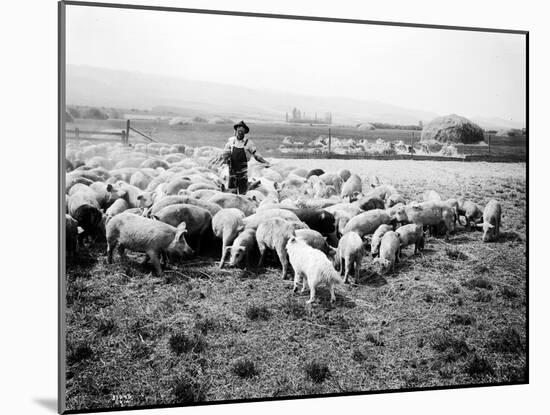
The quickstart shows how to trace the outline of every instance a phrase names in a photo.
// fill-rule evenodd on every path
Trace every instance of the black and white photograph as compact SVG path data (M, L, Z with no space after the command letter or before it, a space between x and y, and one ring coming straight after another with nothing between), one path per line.
M193 9L116 7L67 1L59 3L59 93L60 351L60 412L149 408L519 384L529 383L528 350L528 31L382 22L362 20Z

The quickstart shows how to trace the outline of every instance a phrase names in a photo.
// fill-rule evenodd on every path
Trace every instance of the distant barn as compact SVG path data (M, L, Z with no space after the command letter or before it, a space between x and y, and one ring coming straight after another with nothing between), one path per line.
M208 121L209 124L234 124L232 120L226 118L216 117L209 120Z

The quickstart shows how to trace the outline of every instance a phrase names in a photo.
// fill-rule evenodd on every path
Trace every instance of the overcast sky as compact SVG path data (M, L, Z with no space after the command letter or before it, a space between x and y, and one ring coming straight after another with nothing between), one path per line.
M519 35L320 22L299 21L73 6L67 6L67 63L181 77L185 78L326 97L336 96L376 101L443 114L455 113L467 116L495 117L525 123L525 36Z

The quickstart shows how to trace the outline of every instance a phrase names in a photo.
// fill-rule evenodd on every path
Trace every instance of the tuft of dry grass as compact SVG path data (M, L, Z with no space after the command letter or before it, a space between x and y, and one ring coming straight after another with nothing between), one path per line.
M241 358L234 362L232 366L232 372L236 375L241 378L250 378L258 375L254 362L250 360L245 358Z
M488 290L492 290L494 288L493 287L491 283L488 279L481 277L477 277L472 279L471 279L464 283L464 286L471 289L479 288Z
M245 315L251 320L262 320L266 321L270 319L271 314L268 308L264 306L251 305L246 308Z
M523 353L525 349L520 335L518 331L514 327L510 327L500 331L494 331L490 333L490 338L492 339L489 344L489 347L492 351L500 353L510 353L519 354Z
M475 317L473 317L467 314L452 314L454 315L450 315L449 320L451 324L462 325L471 325L475 323Z
M480 292L476 292L473 298L473 300L477 302L488 303L492 301L492 296L491 294L487 292L483 292L479 291Z
M466 371L469 375L473 377L477 377L489 375L494 375L494 370L491 364L486 358L480 357L476 354L475 354L470 360L466 366Z
M91 358L93 354L91 347L87 344L83 343L73 347L69 347L67 358L67 362L70 366L80 362Z
M185 375L176 379L173 383L172 389L173 399L173 403L180 404L196 403L206 401L206 392L201 384L187 375Z
M304 370L306 374L308 379L315 383L321 383L325 381L331 374L328 366L324 363L316 361L312 361L305 364Z
M468 259L468 255L467 255L459 250L458 249L447 246L445 249L446 256L453 260L458 261L464 261Z
M207 343L203 336L195 333L189 336L184 333L179 333L171 336L169 340L170 347L172 351L178 355L191 352L194 353L201 353L206 347Z

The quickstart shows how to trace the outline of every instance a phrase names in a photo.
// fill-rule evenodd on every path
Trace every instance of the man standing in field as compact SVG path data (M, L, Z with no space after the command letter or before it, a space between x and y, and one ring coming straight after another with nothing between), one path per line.
M248 176L247 172L248 166L248 162L253 156L258 162L270 165L263 157L258 154L254 145L250 139L244 137L249 131L248 125L241 121L234 125L235 135L229 138L224 148L222 157L223 161L229 165L229 173L228 190L236 189L237 194L245 194L248 189Z

